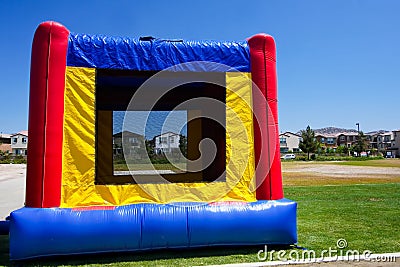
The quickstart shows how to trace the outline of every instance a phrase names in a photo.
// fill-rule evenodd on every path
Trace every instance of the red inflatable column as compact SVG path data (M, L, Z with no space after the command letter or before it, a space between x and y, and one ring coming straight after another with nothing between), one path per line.
M29 135L27 169L26 192L26 201L25 205L28 207L56 207L60 206L62 162L63 132L64 98L66 59L69 32L63 25L53 22L45 22L40 24L35 33L32 48L30 84L29 117L28 129Z
M276 54L275 42L271 36L264 34L258 34L248 39L250 50L251 67L252 79L255 85L253 89L254 127L255 149L256 171L256 178L257 188L256 195L258 200L262 200L279 199L283 198L282 180L280 156L279 134L278 123L277 98Z

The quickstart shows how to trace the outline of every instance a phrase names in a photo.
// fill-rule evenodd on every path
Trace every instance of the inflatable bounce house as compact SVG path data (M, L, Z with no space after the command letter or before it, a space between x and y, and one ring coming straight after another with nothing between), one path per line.
M12 212L10 216L10 260L19 260L43 256L148 250L168 248L188 248L214 246L273 244L287 245L297 243L296 218L296 203L283 197L277 117L277 88L275 43L271 36L259 34L242 41L202 41L168 40L144 37L138 39L71 33L66 27L54 22L44 22L37 29L33 40L30 78L29 143L25 207Z

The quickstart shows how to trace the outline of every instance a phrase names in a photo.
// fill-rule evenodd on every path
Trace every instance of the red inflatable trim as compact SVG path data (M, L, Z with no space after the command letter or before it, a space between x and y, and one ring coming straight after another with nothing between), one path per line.
M40 24L35 33L32 49L30 85L29 118L28 130L29 132L29 140L26 189L26 207L56 207L60 206L61 186L63 131L64 98L66 59L69 32L63 25L53 22L45 22Z
M279 134L278 123L277 98L276 52L274 39L270 36L265 34L258 34L248 39L250 49L250 53L252 80L258 88L254 88L253 93L253 105L258 118L255 118L254 131L255 144L256 176L257 186L256 196L258 200L262 200L279 199L283 198L282 180L280 156ZM261 99L255 90L260 90L265 99Z
M116 206L90 206L86 207L82 207L72 208L72 211L78 212L83 211L104 210L115 210L116 208Z

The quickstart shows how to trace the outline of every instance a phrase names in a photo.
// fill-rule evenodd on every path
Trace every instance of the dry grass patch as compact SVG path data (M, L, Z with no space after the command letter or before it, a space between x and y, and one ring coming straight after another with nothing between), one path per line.
M298 186L321 185L338 185L380 183L400 183L400 160L375 160L377 161L365 162L345 162L348 164L343 164L336 162L283 162L282 165L283 183L287 186Z
M389 167L400 168L400 159L396 158L397 159L385 159L377 160L357 161L346 161L336 162L332 162L332 164L342 165L351 166L361 166L380 167Z
M363 184L368 184L391 183L400 183L400 175L396 177L381 176L367 177L358 176L354 177L344 176L332 176L324 175L308 172L283 172L283 182L284 186L304 186L327 185L340 185Z

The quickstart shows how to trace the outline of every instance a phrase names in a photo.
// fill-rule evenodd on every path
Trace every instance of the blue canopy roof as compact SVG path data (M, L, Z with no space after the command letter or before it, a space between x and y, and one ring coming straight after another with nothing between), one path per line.
M105 69L117 69L147 71L157 71L172 67L171 71L193 71L222 72L233 71L250 72L250 58L249 47L247 41L198 41L168 40L149 38L135 39L123 37L112 37L100 35L74 34L70 33L67 58L67 66L98 68ZM190 64L176 65L191 62Z

